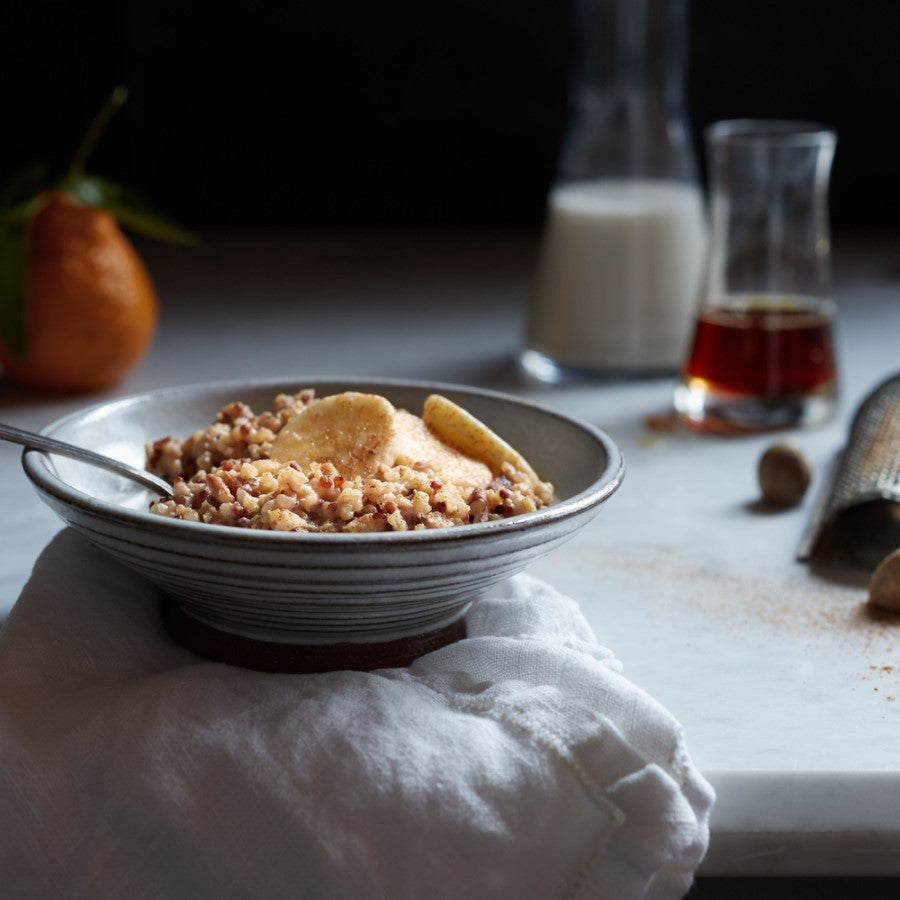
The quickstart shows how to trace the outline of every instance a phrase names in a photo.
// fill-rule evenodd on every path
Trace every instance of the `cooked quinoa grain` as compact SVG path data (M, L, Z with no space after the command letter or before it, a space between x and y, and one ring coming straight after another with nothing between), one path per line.
M147 448L147 469L170 480L176 477L188 478L201 470L208 470L226 460L245 459L257 460L266 458L275 437L287 421L314 399L314 391L304 390L292 395L280 394L275 397L272 410L257 415L244 403L234 402L223 408L218 414L215 422L206 429L197 431L184 440L168 437L156 441Z
M345 477L330 461L316 462L302 469L296 462L282 463L266 458L275 436L289 418L315 400L312 390L276 397L271 411L257 415L239 401L224 408L210 427L183 440L167 437L147 446L147 468L173 481L175 496L152 502L150 512L173 518L245 528L294 532L378 532L441 528L508 517L538 509L552 501L552 486L534 482L507 463L488 485L474 488L456 486L422 463L391 466L380 464L371 476Z

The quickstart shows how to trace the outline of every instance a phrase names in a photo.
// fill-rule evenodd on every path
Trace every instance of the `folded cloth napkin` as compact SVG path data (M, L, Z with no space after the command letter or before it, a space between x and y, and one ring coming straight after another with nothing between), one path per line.
M109 559L68 529L47 546L0 636L0 894L17 898L483 898L672 898L684 895L707 846L712 790L690 763L679 725L660 705L623 677L613 654L600 646L574 602L532 577L518 576L480 601L469 616L467 638L421 658L408 669L302 675L265 674L202 660L169 640L161 625L157 589Z

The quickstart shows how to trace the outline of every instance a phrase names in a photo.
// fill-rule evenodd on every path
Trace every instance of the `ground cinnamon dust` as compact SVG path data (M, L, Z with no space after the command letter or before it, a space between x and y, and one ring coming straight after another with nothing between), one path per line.
M796 637L799 653L815 646L833 648L837 658L862 660L857 676L873 684L873 689L890 702L900 695L900 614L878 609L867 604L867 579L864 574L835 570L818 571L799 564L790 576L768 577L765 572L740 571L728 562L702 563L687 558L679 548L654 549L617 547L609 551L608 569L638 594L647 597L660 614L691 617L731 631Z

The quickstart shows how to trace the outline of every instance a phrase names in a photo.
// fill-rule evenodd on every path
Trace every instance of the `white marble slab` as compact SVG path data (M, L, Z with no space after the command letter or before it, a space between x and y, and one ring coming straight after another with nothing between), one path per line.
M756 509L755 462L770 438L727 440L676 434L653 441L637 423L637 409L651 409L655 387L631 392L632 410L610 409L600 417L626 454L626 483L597 520L568 547L535 565L535 572L579 599L601 642L615 650L629 676L669 708L684 725L693 758L721 797L713 812L713 838L704 874L900 874L900 622L868 614L865 579L845 573L814 573L793 558L811 504L776 514ZM836 425L790 437L807 452L820 478L844 434Z
M535 243L527 239L310 239L214 239L193 250L145 247L165 304L160 336L147 362L115 394L230 375L331 374L437 378L514 390L605 427L627 455L626 483L593 524L569 544L536 564L534 571L580 601L600 640L618 654L627 675L667 706L684 725L691 755L718 790L710 851L702 871L707 874L900 874L900 623L867 615L864 578L812 571L794 558L813 494L799 508L775 514L756 508L755 464L769 438L728 439L649 431L646 417L669 408L670 379L548 389L523 385L509 365L521 332ZM825 427L787 435L807 453L815 470L814 492L845 437L849 417L862 395L900 366L900 274L889 267L894 244L858 241L849 247L838 270L839 349L845 393L839 418ZM0 521L0 617L13 605L34 561L59 524L39 502L19 469L19 449L0 444L0 463L6 464L8 507L18 512ZM0 417L31 429L103 396L46 399L1 388Z

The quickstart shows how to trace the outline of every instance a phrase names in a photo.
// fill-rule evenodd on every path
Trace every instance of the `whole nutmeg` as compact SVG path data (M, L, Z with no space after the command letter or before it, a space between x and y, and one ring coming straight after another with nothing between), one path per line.
M869 603L883 609L900 612L900 549L894 551L884 558L875 570L869 582Z
M779 443L769 447L760 458L758 466L758 478L764 501L777 506L794 506L801 501L809 485L811 477L810 466L802 452L791 444Z

